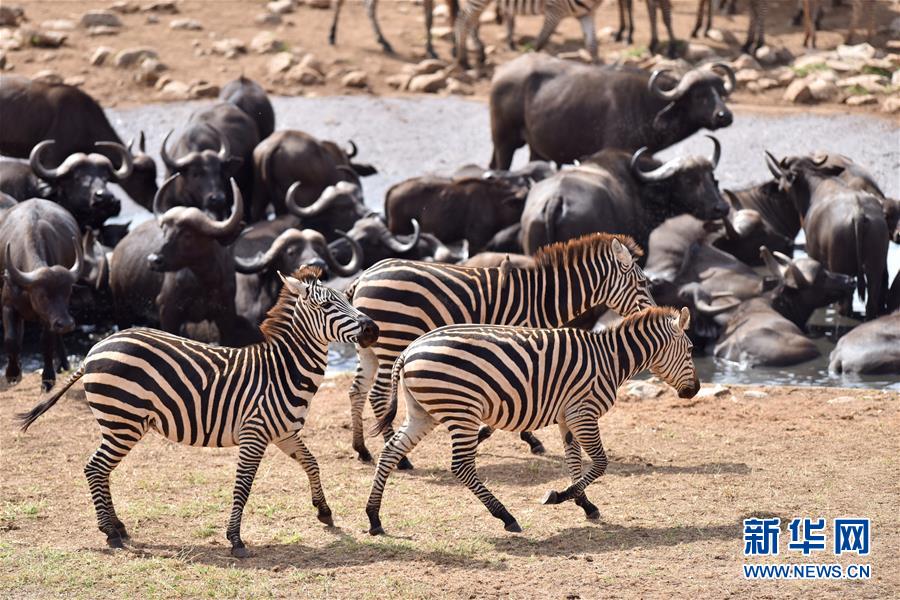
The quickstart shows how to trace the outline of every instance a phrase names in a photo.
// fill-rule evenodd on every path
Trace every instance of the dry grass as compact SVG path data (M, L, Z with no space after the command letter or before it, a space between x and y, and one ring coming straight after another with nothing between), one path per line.
M112 487L119 514L135 539L129 551L109 552L97 527L81 468L98 441L97 430L79 387L25 434L15 432L11 417L37 400L39 380L33 374L13 390L0 392L0 435L3 474L0 492L0 595L6 597L435 597L838 597L888 598L900 596L898 499L900 427L897 394L850 390L769 388L769 398L748 398L739 387L731 397L684 401L668 395L653 401L621 403L600 423L611 462L607 475L588 490L604 515L600 523L587 523L575 505L541 506L537 500L549 489L566 485L561 447L554 429L539 433L549 450L548 457L530 457L516 437L498 432L478 456L481 474L526 530L522 535L508 534L448 472L449 446L445 431L433 433L414 453L415 472L395 474L389 482L382 516L389 537L368 537L363 509L374 469L353 459L349 446L348 378L329 380L317 398L305 436L322 467L324 484L339 527L328 530L316 521L302 469L273 449L263 462L245 516L244 537L253 555L245 561L231 559L224 538L236 451L181 448L149 434L114 473ZM864 582L747 582L742 577L741 519L762 513L783 517L860 515L873 518L872 580ZM783 539L781 561L794 560ZM830 563L830 553L806 560Z

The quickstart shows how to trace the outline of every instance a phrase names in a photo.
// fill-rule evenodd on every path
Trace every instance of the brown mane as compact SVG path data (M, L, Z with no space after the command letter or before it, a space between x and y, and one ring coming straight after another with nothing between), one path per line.
M630 236L618 234L598 233L589 234L563 242L558 242L542 247L535 253L534 257L538 266L564 266L572 264L595 252L600 247L607 247L611 245L613 240L617 240L629 250L634 258L641 257L644 253L641 247Z
M276 327L278 323L290 318L296 298L296 296L287 285L283 285L278 298L273 307L269 309L263 322L260 326L260 330L267 342L275 332ZM289 276L302 281L318 280L323 273L322 269L318 267L308 266L301 266Z
M626 317L624 317L620 323L611 329L637 325L642 322L665 318L678 318L681 311L677 308L665 306L652 306Z

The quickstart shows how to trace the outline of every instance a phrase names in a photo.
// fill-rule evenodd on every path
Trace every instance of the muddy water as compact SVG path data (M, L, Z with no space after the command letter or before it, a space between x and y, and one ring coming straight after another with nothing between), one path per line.
M358 161L375 164L380 173L364 180L364 194L371 207L381 209L385 190L402 179L428 172L447 173L466 163L486 164L491 152L488 110L484 103L453 98L387 99L355 96L322 98L274 98L278 129L298 128L320 137L341 141L353 139L359 147ZM767 148L777 156L824 150L848 155L871 170L887 194L900 198L900 128L885 119L855 115L798 115L776 116L737 110L735 124L716 133L724 148L717 174L723 187L738 188L768 179L762 151ZM836 324L833 314L822 311L813 318L813 331L822 350L822 359L787 369L745 368L707 358L697 360L705 381L784 384L900 387L896 378L875 377L859 379L827 375L827 357L837 336L853 323ZM203 103L191 102L108 111L115 127L127 138L145 130L151 154L156 155L165 132L183 125L192 111ZM661 153L662 159L686 153L711 153L711 143L701 136L696 136ZM331 368L348 369L356 362L351 352L333 352ZM900 270L900 247L891 246L890 273ZM140 208L126 207L127 217L147 218ZM516 165L527 161L524 149L516 155Z

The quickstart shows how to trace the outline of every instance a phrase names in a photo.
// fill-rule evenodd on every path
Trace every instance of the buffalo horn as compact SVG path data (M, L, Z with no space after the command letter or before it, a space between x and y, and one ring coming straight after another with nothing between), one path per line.
M285 199L286 206L291 213L300 218L311 218L319 215L329 208L336 200L339 196L331 185L323 191L315 202L308 206L300 206L296 197L301 187L301 181L296 181L291 185L286 194Z
M326 246L324 253L324 258L330 270L341 277L349 277L358 271L363 262L363 250L361 246L357 241L342 231L336 229L335 233L346 240L350 244L352 255L350 262L345 265L341 265L334 256L330 247Z
M784 174L776 159L769 151L765 151L766 161L767 166L774 177L777 179L783 178Z
M419 222L415 219L411 219L411 223L413 228L413 233L409 242L405 243L400 242L396 237L388 231L386 231L382 241L391 251L400 254L408 252L414 248L418 243L421 234Z
M123 146L119 143L113 142L101 142L95 142L95 147L102 148L108 148L121 155L121 163L118 169L114 170L114 175L117 181L122 181L128 178L132 174L133 163L131 153Z
M35 271L23 272L16 267L11 257L11 243L7 243L6 248L5 265L11 281L16 285L20 287L27 287L34 284L37 280L37 276Z
M154 215L158 218L162 217L165 211L164 204L164 200L168 191L171 186L180 175L177 171L176 173L166 179L157 191L154 197L152 207Z
M639 180L646 183L662 181L672 176L678 169L681 165L680 159L673 159L653 170L648 172L641 171L638 165L638 162L641 156L648 151L648 147L643 147L634 153L630 162L632 171Z
M734 70L730 65L719 62L711 65L710 69L714 72L721 75L720 71L724 72L725 76L725 89L726 95L730 95L736 87L736 78Z
M234 201L231 214L225 221L218 221L209 217L204 213L199 210L196 214L196 218L193 222L194 226L202 233L210 237L220 239L234 236L241 225L241 222L244 215L244 208L242 196L234 178L230 178L231 187Z
M715 136L706 134L707 139L708 138L713 142L714 146L713 157L712 155L711 161L714 169L716 168L719 162L721 155L721 144Z
M760 246L760 256L769 270L779 283L784 283L784 275L779 264L769 249L765 246Z
M228 139L218 128L210 124L206 125L214 132L219 141L219 146L218 157L223 162L227 161L230 155L230 144Z
M75 260L72 266L68 270L72 280L73 284L79 280L84 266L84 256L80 240L76 237L72 238L75 250Z
M160 151L160 156L168 170L171 172L177 171L181 165L170 157L167 151L167 144L169 139L173 132L173 130L169 130L163 139Z
M294 243L302 241L305 239L303 232L294 228L289 228L281 233L273 242L269 249L265 252L259 252L255 257L251 258L234 257L235 269L238 273L247 274L252 274L260 272L268 268L277 257L283 252L285 248Z
M45 149L56 144L55 140L50 139L39 142L33 149L30 154L29 160L31 168L40 178L49 181L54 181L65 175L65 171L61 172L60 168L52 169L45 167L41 161L41 157Z
M742 303L739 299L735 298L732 302L718 306L714 306L699 296L701 288L698 287L693 290L693 295L694 305L697 311L703 313L704 315L712 317L732 310ZM727 296L734 297L733 294L728 293Z
M648 90L653 94L662 99L670 101L676 100L683 92L679 92L679 86L677 83L671 90L662 90L659 86L659 78L665 74L670 72L670 69L660 69L653 72L648 83Z
M354 143L352 139L348 141L348 146L345 152L348 158L354 158L358 153L358 149L355 143Z

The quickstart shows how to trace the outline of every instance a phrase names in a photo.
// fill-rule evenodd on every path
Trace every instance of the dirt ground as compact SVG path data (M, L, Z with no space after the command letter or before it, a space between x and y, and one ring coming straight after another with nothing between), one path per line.
M97 46L109 46L115 51L130 47L148 46L158 51L160 60L169 68L163 75L187 83L203 79L218 86L242 74L260 81L272 93L287 95L320 95L371 93L379 95L398 95L384 80L407 65L425 59L422 8L410 1L383 1L378 4L379 22L398 54L386 56L376 43L361 1L349 0L342 11L337 47L326 44L333 11L299 6L295 12L284 15L281 25L261 26L253 18L266 10L262 0L183 0L178 2L179 15L159 14L157 23L147 23L148 12L120 15L124 26L117 35L92 37L81 26L65 32L68 37L63 48L52 50L28 48L7 54L8 72L30 76L48 68L79 83L106 106L125 106L166 99L153 88L132 81L132 72L111 66L91 67L88 59ZM262 30L271 30L286 50L296 53L312 52L320 59L329 75L323 85L287 84L267 74L271 55L252 52L229 58L209 52L214 41L233 37L247 44ZM38 27L48 19L69 19L77 23L86 9L110 7L112 1L82 1L17 0L25 9L30 25ZM766 40L774 47L785 46L796 55L802 54L802 29L788 24L795 2L770 2ZM730 45L700 39L725 57L736 57L745 36L748 19L743 8L737 16L716 15L715 27L732 32L737 40ZM836 48L850 19L850 8L832 8L819 35L819 49ZM582 46L580 28L574 19L564 20L547 49L552 53L577 51ZM489 22L481 27L484 41L494 49L488 63L501 64L517 55L505 47L505 27ZM675 36L686 41L694 22L696 0L674 0ZM738 104L788 107L782 99L783 87L756 94L741 90L732 99ZM636 31L634 49L646 48L650 38L645 2L634 2ZM533 40L541 24L541 17L519 17L516 24L521 48ZM618 26L617 2L607 1L597 10L596 23L598 30ZM367 72L369 84L364 90L343 87L341 75L354 68ZM884 27L899 14L896 3L878 2L878 27ZM171 19L196 19L204 28L199 31L170 30ZM878 105L855 107L825 104L833 111L878 113ZM601 39L601 56L627 48L624 44ZM471 91L478 97L486 96L490 80L485 77L473 83ZM446 60L450 57L449 35L435 41L438 54ZM880 32L871 42L883 48L889 34ZM446 19L434 22L438 32L448 30Z
M437 429L412 455L415 471L395 474L388 482L382 516L388 537L370 538L363 509L374 469L355 460L349 446L348 375L327 380L313 404L305 435L322 468L324 486L338 526L329 529L316 522L302 469L272 448L263 461L245 515L243 535L253 554L243 562L230 558L225 537L236 451L180 447L149 434L113 474L112 489L120 515L134 538L129 550L110 552L98 530L82 469L99 436L79 385L25 435L14 430L12 415L31 407L38 397L38 377L32 373L16 388L0 392L0 499L0 597L453 597L629 598L648 597L785 597L884 598L900 596L900 516L897 509L900 475L900 398L897 393L820 388L765 388L765 398L736 385L725 396L682 400L670 392L654 400L619 402L600 425L611 461L607 475L588 490L604 516L589 524L575 505L541 506L538 501L548 489L566 485L561 445L553 428L538 433L549 449L545 457L531 457L516 436L498 432L480 452L478 466L485 481L523 525L524 534L509 534L450 473L447 432ZM864 516L872 518L872 580L851 582L752 582L742 578L742 519L753 516L814 517ZM786 549L787 531L782 532L780 556L759 562L834 562L830 552L808 557Z

